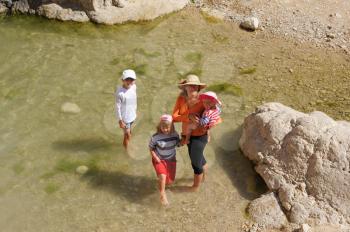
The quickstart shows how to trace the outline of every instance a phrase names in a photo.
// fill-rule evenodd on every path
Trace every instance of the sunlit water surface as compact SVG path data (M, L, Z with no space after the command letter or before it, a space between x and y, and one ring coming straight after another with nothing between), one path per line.
M338 119L350 120L349 87L349 62L347 57L272 38L262 32L248 33L238 29L236 25L218 22L189 9L153 22L109 27L89 24L62 23L31 17L6 17L0 19L0 225L2 231L237 231L246 219L245 209L249 201L266 191L265 186L255 173L250 163L238 150L238 141L243 118L262 102L277 101L303 111L321 110ZM160 206L155 174L151 164L147 146L150 135L154 133L159 116L163 113L170 113L179 92L176 86L181 77L191 72L197 73L209 86L220 84L230 85L230 91L223 91L218 94L223 104L223 123L211 131L212 139L207 147L205 155L209 165L208 176L199 193L185 193L177 191L181 186L190 186L192 179L192 170L185 146L178 150L177 182L167 191L171 205L165 209ZM126 68L134 68L138 75L138 118L135 124L130 154L125 153L121 145L122 135L114 115L114 91L120 80L120 72ZM66 102L76 103L82 110L77 114L61 113L61 105ZM83 176L74 171L78 165L87 165L91 170Z

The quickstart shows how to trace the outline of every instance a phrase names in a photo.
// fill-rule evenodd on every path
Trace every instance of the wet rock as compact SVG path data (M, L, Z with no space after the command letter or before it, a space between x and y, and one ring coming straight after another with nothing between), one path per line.
M29 13L30 7L27 0L21 0L13 2L12 8L11 9L12 13Z
M350 122L336 121L321 112L314 112L306 114L294 110L279 103L267 103L259 107L245 119L242 136L240 140L240 146L244 154L256 164L255 169L262 177L270 190L276 191L283 206L289 213L289 220L300 225L307 223L318 225L322 224L341 225L350 229L349 222L345 219L350 217L350 194L348 190L350 186Z
M67 102L65 103L61 106L61 111L65 113L71 113L75 114L80 113L81 110L80 110L79 106L74 103Z
M6 6L5 4L1 3L0 4L0 14L7 13L9 10Z
M240 27L247 30L254 31L259 28L259 22L258 18L254 17L248 17L246 18L241 22Z
M39 0L20 0L14 2L12 9L13 13L27 13L36 14L52 19L56 19L64 21L69 21L85 22L90 20L97 23L108 24L115 24L129 21L150 20L162 15L167 14L182 9L188 4L189 0L151 0L153 1L145 0L132 1L118 0L49 0L45 1Z
M287 219L280 207L274 193L271 193L264 195L261 197L252 201L249 206L248 211L252 218L252 220L260 225L264 225L265 228L274 229L278 229L282 227L283 225L287 223Z
M83 175L87 173L89 170L89 168L87 166L83 165L76 168L76 173Z
M85 22L89 21L89 19L85 12L81 11L73 11L73 10L69 8L65 9L60 6L56 4L52 3L52 4L41 5L38 9L37 11L38 15L40 15L46 17L50 19L57 19L63 21L68 21Z

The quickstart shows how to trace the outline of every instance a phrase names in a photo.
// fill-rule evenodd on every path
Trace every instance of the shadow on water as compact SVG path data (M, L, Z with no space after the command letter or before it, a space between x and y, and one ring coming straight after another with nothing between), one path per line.
M232 183L243 197L249 200L252 200L258 197L264 193L268 191L267 187L265 183L258 173L257 174L253 167L253 164L242 152L239 148L234 151L228 151L216 145L215 149L216 159L218 163L223 169L226 172ZM239 128L223 135L223 137L227 136L231 138L238 138L234 142L238 145L238 139L243 131Z
M101 190L105 190L115 194L127 200L132 203L138 203L149 196L157 191L157 183L154 179L143 176L135 176L116 171L114 172L98 169L93 169L83 176L82 180L88 181L90 185L94 188Z
M86 138L82 139L80 138L76 138L78 139L63 140L59 140L52 143L52 145L53 149L63 151L71 151L75 152L82 151L90 151L90 152L110 149L113 146L115 146L115 144L101 138Z

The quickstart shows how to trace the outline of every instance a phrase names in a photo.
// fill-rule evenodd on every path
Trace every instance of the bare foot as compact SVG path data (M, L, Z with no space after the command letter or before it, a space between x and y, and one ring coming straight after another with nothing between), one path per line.
M160 199L161 204L164 206L170 205L169 204L169 203L167 199L165 192L164 194L161 194Z
M197 192L199 190L199 186L193 186L189 187L189 192Z

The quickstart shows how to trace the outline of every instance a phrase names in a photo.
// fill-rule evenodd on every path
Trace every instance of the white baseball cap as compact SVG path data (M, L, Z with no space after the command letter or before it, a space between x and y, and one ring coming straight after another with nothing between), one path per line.
M136 74L134 70L128 69L126 70L124 70L121 77L123 81L124 80L128 78L131 78L135 80L136 80Z

